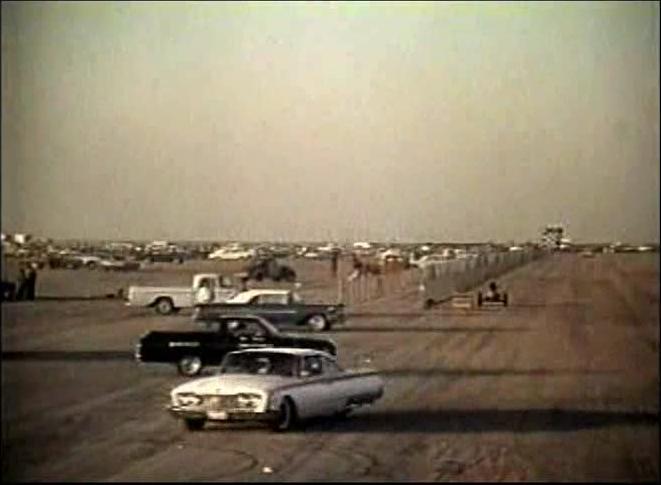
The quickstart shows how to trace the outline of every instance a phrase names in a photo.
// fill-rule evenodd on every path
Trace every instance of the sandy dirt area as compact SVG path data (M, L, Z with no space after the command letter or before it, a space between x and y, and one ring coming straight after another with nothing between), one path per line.
M510 272L500 280L510 293L511 307L461 311L444 304L424 312L414 287L353 309L360 314L329 334L338 343L340 364L352 366L367 356L386 379L384 399L347 419L317 420L292 433L277 434L256 425L209 426L199 433L188 432L164 410L170 389L184 381L171 366L137 364L133 359L133 344L149 329L192 328L189 314L159 317L150 310L125 306L121 300L46 300L2 304L2 471L4 480L41 481L212 481L409 480L442 481L600 480L645 481L659 480L659 254L604 254L590 259L571 254L556 254ZM93 296L132 284L188 284L196 271L231 271L237 269L210 262L188 262L182 265L160 263L138 273L115 274L96 271L43 270L39 276L39 296ZM335 300L337 293L327 262L297 262L304 290L313 298Z

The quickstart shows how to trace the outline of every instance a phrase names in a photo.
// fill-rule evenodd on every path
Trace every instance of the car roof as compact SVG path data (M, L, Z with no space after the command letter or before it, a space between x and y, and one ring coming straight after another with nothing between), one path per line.
M315 355L319 355L328 356L328 353L320 350L300 348L294 348L279 347L275 348L256 348L234 351L230 353L277 353L301 356Z
M282 289L251 289L239 293L232 298L239 298L237 297L246 298L251 298L258 295L281 295L289 293L292 290Z
M224 313L217 316L214 315L210 318L214 321L237 320L257 320L264 321L271 323L267 318L257 315L253 314L239 313Z

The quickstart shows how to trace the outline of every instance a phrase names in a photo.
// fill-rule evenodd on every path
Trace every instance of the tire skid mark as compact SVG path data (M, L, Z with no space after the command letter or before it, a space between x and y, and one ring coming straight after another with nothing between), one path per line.
M532 467L527 461L508 446L499 445L495 444L481 444L465 446L458 452L446 444L433 455L432 464L435 481L514 481L523 481L532 479Z

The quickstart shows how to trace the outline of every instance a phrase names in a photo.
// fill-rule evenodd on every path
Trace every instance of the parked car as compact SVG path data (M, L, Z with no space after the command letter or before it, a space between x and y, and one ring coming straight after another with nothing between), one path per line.
M175 313L183 308L190 308L200 302L195 298L202 298L200 288L205 287L209 290L207 303L224 301L238 293L238 289L233 286L231 278L217 274L196 274L193 278L192 287L164 287L130 286L128 290L126 304L130 306L153 307L157 313L165 315Z
M140 263L136 261L131 261L115 258L110 259L102 259L100 262L100 267L107 271L136 271L140 269Z
M1 293L2 297L1 301L14 301L16 296L16 289L17 291L16 285L14 282L2 280L1 285Z
M78 269L84 267L88 269L95 269L100 265L102 258L98 256L83 254L62 252L64 253L53 254L49 255L47 259L49 267L52 269L62 268L69 269Z
M141 258L152 263L162 262L166 262L170 263L175 262L179 264L183 264L184 260L186 259L187 255L181 252L147 252L143 254Z
M228 313L235 314L249 314L261 316L267 319L275 325L307 325L315 331L329 330L333 325L345 322L344 304L313 304L305 303L297 292L290 290L266 289L253 289L239 293L222 303L218 303L197 305L194 312L194 320L212 320Z
M188 376L198 375L205 366L219 365L227 352L248 348L263 347L275 347L306 348L322 350L332 355L336 355L337 349L335 343L328 339L304 337L281 332L266 319L252 315L229 315L205 322L206 330L181 332L169 331L152 331L145 334L136 346L135 357L140 362L168 363L175 364L180 374Z
M255 256L256 252L253 250L238 250L225 248L221 248L213 252L208 255L208 259L227 260L236 260L249 259Z
M319 416L346 415L357 407L373 404L384 395L384 382L377 372L369 369L357 370L343 370L331 356L319 351L283 348L279 349L259 349L234 352L227 354L217 375L188 382L173 389L170 394L170 414L182 420L188 430L194 431L202 429L207 421L252 421L268 423L274 431L290 430L305 419Z

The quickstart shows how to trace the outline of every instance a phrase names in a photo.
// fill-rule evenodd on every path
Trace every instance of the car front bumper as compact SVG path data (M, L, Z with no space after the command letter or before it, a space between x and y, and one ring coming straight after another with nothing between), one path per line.
M264 422L272 422L277 420L279 416L278 411L272 411L268 410L263 412L258 412L234 410L220 411L193 410L175 406L167 406L167 409L172 416L181 419L205 419L210 421L229 422L245 421Z

